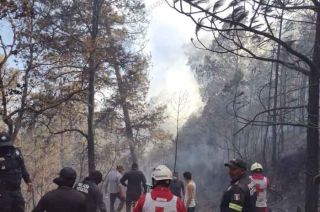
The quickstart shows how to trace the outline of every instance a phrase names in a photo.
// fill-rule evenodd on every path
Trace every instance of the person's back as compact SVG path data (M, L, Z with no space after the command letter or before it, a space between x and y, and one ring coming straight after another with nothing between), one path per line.
M59 177L54 179L53 182L59 186L58 188L49 192L43 196L40 200L38 204L33 210L32 212L86 212L85 205L85 195L77 191L72 188L74 184L76 177L76 173L73 169L69 167L64 167L60 172Z
M107 177L108 187L109 194L110 193L112 194L119 193L119 186L121 177L122 177L120 173L116 170L111 170Z
M185 193L184 186L183 182L179 179L179 173L177 172L176 171L173 175L173 179L170 184L170 187L169 187L172 193L176 196L180 198L182 198Z
M85 212L85 196L79 192L69 187L63 186L49 192L40 200L38 206L32 211L35 212L45 212L43 211L50 212Z
M187 212L183 201L172 193L169 188L172 178L172 172L166 165L160 165L154 169L152 173L152 181L153 189L151 192L141 196L135 205L134 212L159 212L157 211L166 212Z
M132 170L124 174L120 181L123 186L127 187L126 198L126 211L129 212L131 209L132 204L138 200L142 192L142 186L145 194L147 191L146 179L143 173L139 170L138 169L138 165L134 163L133 165L132 163Z
M170 185L170 189L172 193L176 196L180 198L182 198L182 195L184 187L183 182L179 180L173 180Z
M86 201L85 199L86 205L86 211L89 212L94 212L98 210L98 208L100 212L106 212L106 209L103 200L102 194L98 186L98 185L102 180L102 174L98 171L92 171L94 172L90 172L89 176L82 182L77 184L75 188L76 188L77 191L82 192L86 197Z
M127 180L127 190L128 192L141 193L142 191L143 184L146 183L146 180L143 173L139 170L132 170L128 172L123 176L125 180L126 178Z

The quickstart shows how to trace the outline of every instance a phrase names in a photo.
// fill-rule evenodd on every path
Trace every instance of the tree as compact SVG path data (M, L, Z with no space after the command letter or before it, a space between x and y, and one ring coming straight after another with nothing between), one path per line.
M176 93L172 99L172 101L171 103L174 110L176 114L175 120L176 122L176 130L175 147L174 168L174 172L176 171L178 154L179 133L179 132L181 121L181 113L183 116L183 113L186 108L188 101L188 95L186 91L182 91L180 90L178 94Z
M217 1L212 5L204 1L200 0L183 1L185 0L174 0L167 3L181 13L186 15L191 18L196 25L196 35L199 47L217 53L230 53L249 58L278 63L290 69L290 70L299 72L307 76L309 81L308 88L308 125L292 123L264 123L274 125L290 125L303 126L307 127L307 143L306 182L305 211L310 212L317 211L318 205L318 186L312 185L312 180L319 170L319 109L319 79L320 61L317 59L320 55L320 14L319 10L320 2L316 0L309 2L283 1L236 1L226 2L222 0ZM311 23L305 22L307 24L314 24L315 28L314 33L315 33L312 57L300 51L295 45L295 40L287 41L277 36L273 21L279 20L279 13L284 12L287 21L297 22L297 13L307 10L313 12L316 17L316 21ZM263 55L261 49L268 48L269 42L274 42L284 50L289 56L284 60L281 58L274 58L269 55ZM212 33L213 37L219 48L208 48L199 36L201 31L208 31ZM251 123L257 123L255 119L248 121ZM282 110L279 108L274 108L271 110ZM220 40L224 37L224 41Z

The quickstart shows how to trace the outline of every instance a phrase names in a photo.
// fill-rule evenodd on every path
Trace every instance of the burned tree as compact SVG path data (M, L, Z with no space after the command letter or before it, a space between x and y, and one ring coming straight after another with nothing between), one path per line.
M197 0L183 1L185 0L176 0L172 1L167 1L170 6L179 12L186 15L191 18L196 25L196 35L197 41L193 41L197 47L216 53L229 53L262 61L275 63L287 68L292 71L299 72L308 77L309 82L308 87L308 119L307 124L299 123L264 121L259 119L261 115L267 113L268 111L263 111L258 114L251 120L242 120L247 122L246 126L253 124L266 126L271 125L290 125L303 127L307 127L307 151L306 174L306 187L305 208L307 212L317 211L318 205L318 186L312 184L313 177L318 174L319 166L319 129L319 80L320 62L318 59L320 55L320 2L315 0L309 2L299 1L273 1L269 0L255 1L246 1L236 0L229 2L219 0L211 4L207 1ZM316 20L315 22L303 22L306 24L310 24L314 26L314 36L313 54L309 55L299 50L295 45L295 39L289 41L279 37L277 34L276 23L281 19L282 15L278 15L283 12L283 21L299 22L298 15L300 11L308 11L314 13ZM265 52L272 52L271 45L274 43L288 54L287 58L273 57ZM201 33L210 32L218 48L210 48L201 38ZM271 108L269 111L282 111L288 109L301 108L301 106L290 108L286 107L280 108Z

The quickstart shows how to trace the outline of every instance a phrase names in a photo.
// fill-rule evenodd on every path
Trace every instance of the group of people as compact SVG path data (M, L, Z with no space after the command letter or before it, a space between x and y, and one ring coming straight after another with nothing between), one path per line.
M170 169L164 165L160 165L152 170L152 183L151 190L149 193L145 175L138 169L138 165L133 163L130 171L124 173L123 166L119 166L108 174L105 188L110 196L110 212L114 212L116 199L119 199L119 205L116 211L121 211L125 203L127 212L132 211L132 205L134 212L193 212L196 208L196 185L190 172L183 173L185 183L179 181L179 173L172 173ZM100 171L91 171L85 179L79 183L75 183L77 176L76 171L70 167L65 167L60 172L58 177L53 180L57 188L45 194L40 200L33 210L33 212L106 212L103 194L99 186L102 181L102 175ZM267 190L270 185L269 179L262 174L263 168L261 164L257 163L252 164L251 169L251 176L247 175L247 164L243 161L239 159L233 159L224 165L228 168L231 181L230 185L223 194L220 209L221 212L268 212L267 203ZM25 166L21 151L15 147L9 135L5 133L0 133L0 212L24 212L25 208L25 203L21 191L21 180L23 179L27 185L28 191L33 191L32 182Z
M164 210L167 211L175 211L175 206L178 211L186 211L191 212L195 211L196 201L196 185L192 178L192 174L186 171L183 175L187 186L184 186L183 182L179 180L179 175L176 171L173 175L169 168L164 165L161 165L154 169L151 176L152 180L151 192L147 193L148 189L145 175L138 168L138 164L133 163L130 171L123 174L124 170L122 166L118 166L107 175L106 187L106 193L109 193L110 201L110 212L115 212L115 202L117 198L120 201L116 211L121 211L124 206L124 202L126 205L126 211L130 212L132 207L134 212L151 211L162 211L161 208L172 207L174 210ZM160 209L154 210L145 209L149 204ZM161 202L159 206L156 205L157 201ZM167 205L166 207L159 207L162 206Z

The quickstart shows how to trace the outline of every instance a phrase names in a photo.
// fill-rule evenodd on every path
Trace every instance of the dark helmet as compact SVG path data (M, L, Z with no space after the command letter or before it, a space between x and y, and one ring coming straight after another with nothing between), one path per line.
M0 132L0 147L7 146L13 146L13 143L9 134L5 132Z

